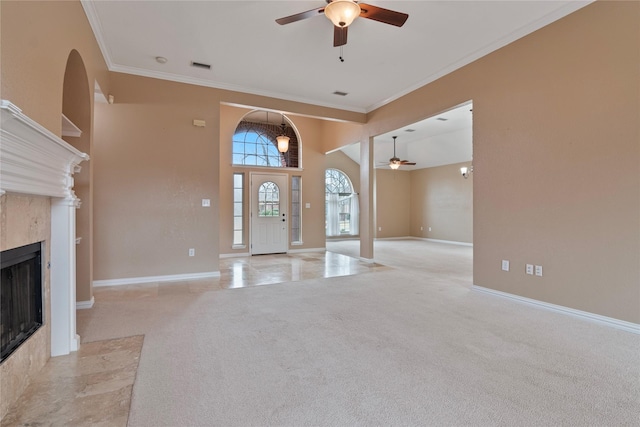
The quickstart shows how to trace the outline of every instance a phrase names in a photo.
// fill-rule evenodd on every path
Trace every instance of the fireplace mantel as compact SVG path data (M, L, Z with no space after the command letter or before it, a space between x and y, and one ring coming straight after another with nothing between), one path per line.
M6 100L2 100L0 106L1 116L0 137L2 142L0 150L0 195L9 192L75 199L72 176L80 162L90 159L88 155L81 152L24 114L17 106Z
M6 100L1 100L0 108L0 195L8 193L51 197L51 216L50 271L51 293L50 297L51 317L51 356L67 354L79 348L79 338L76 333L76 279L75 275L76 257L75 211L80 202L73 190L73 174L78 170L80 162L90 159L88 155L81 152L24 114L17 106Z

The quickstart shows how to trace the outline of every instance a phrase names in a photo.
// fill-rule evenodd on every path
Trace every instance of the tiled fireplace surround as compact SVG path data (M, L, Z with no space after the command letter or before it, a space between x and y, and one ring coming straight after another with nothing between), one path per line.
M75 210L79 203L73 191L73 174L79 163L89 158L25 115L15 105L3 100L0 105L1 118L0 133L0 251L6 250L37 242L44 242L42 262L43 280L44 325L0 365L0 420L4 417L10 407L19 397L51 356L63 355L78 349L80 338L76 335L75 308Z

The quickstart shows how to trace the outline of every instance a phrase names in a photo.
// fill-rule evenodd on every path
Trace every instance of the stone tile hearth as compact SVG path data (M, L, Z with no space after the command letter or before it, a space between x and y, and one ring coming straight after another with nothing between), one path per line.
M132 390L142 348L144 336L133 336L124 338L84 343L78 352L63 356L52 358L49 361L0 423L1 427L46 425L57 426L127 426Z

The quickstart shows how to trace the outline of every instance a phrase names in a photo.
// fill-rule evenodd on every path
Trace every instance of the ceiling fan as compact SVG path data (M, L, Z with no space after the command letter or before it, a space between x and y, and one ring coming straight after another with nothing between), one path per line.
M323 14L334 24L334 47L346 45L347 41L347 31L348 27L357 17L361 17L392 25L399 27L403 26L408 17L408 14L386 9L363 3L358 3L353 0L326 0L328 5L275 20L279 25L284 25L306 19Z
M389 159L389 163L388 164L391 169L398 169L400 166L405 165L416 165L416 163L414 162L410 162L407 160L402 160L396 156L396 140L397 136L393 136L394 149L394 153L392 158Z

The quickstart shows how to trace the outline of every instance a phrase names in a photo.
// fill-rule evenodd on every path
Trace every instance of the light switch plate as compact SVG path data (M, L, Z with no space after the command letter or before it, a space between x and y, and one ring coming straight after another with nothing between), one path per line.
M529 275L533 275L534 273L534 266L531 264L526 264L526 274Z
M509 261L507 260L502 260L502 270L505 271L509 271Z
M538 276L542 277L543 275L542 266L540 265L536 265L535 268L535 275Z
M202 199L202 207L209 207L211 206L211 202L210 199Z

